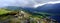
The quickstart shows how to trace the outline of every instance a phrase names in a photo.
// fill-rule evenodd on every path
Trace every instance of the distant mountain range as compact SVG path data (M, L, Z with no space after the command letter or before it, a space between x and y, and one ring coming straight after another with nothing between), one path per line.
M36 10L40 12L45 12L54 14L58 14L56 15L60 14L60 3L56 4L48 4L41 6L37 7L37 9Z
M53 14L55 15L50 17L58 21L58 23L60 23L60 3L56 3L58 4L46 4L42 6L37 7L37 9L36 10L40 12L44 12Z
M44 13L54 14L56 16L51 16L52 18L58 20L56 21L60 21L59 19L60 17L60 3L56 4L46 4L42 6L40 6L36 8L28 7L23 7L25 8L21 7L13 6L8 6L4 8L7 8L9 10L22 10L20 9L30 12L28 13L32 13L40 15L41 13L39 12L44 12L42 13L46 12ZM35 13L36 12L38 13Z
M36 11L37 12L43 12L50 13L58 15L60 15L60 3L56 4L46 4L42 6L40 6L36 8L28 7L24 7L23 9L23 7L11 6L7 6L6 8L10 10L18 10L22 9L33 13Z
M36 9L28 7L24 7L23 9L23 7L11 6L6 6L8 7L4 7L7 8L9 10L25 10L31 12L35 11Z
M8 6L4 8L10 9L9 10L21 10L22 9L23 10L29 11L30 13L35 13L35 12L46 12L47 13L55 14L56 16L52 16L52 18L54 18L57 19L59 21L59 19L58 16L60 17L59 15L60 15L60 3L57 4L46 4L42 6L40 6L36 8L26 7L23 8L23 7L17 7L17 6ZM58 16L57 16L58 15ZM58 19L57 18L58 18Z

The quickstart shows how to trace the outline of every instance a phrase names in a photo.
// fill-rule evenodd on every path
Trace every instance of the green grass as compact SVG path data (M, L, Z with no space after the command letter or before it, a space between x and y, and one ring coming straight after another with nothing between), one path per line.
M4 9L0 9L0 16L1 14L5 14L9 12L11 11L9 11Z

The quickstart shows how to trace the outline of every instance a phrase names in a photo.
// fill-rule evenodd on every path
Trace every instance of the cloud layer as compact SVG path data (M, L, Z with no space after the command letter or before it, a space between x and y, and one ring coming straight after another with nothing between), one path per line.
M35 5L40 4L44 5L41 3L44 3L52 1L60 1L60 0L0 0L0 7L9 6L16 6L27 7L28 6L29 7L33 7Z
M33 6L36 8L40 6L42 6L46 4L55 4L60 3L60 1L53 1L55 2L50 1L52 2L41 3L43 4L40 3Z

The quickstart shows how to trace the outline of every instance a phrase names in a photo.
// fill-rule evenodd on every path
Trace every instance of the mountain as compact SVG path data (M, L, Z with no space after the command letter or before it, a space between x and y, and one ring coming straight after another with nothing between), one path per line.
M45 12L55 14L59 15L58 14L60 15L60 3L56 4L46 4L42 6L37 7L37 9L36 10L40 12Z
M9 10L18 10L22 9L22 7L12 6L8 6L4 8L7 8Z
M58 4L46 4L42 6L37 7L37 9L36 10L40 12L44 12L54 14L54 16L51 16L51 18L57 20L58 22L59 23L60 23L60 3L56 3Z
M43 11L43 13L39 11L40 12L37 11L38 9L39 8L35 9L36 8L27 7L23 7L25 8L21 7L12 6L8 6L4 8L8 9L6 10L10 10L15 11L13 10L17 11L15 10L19 11L17 10L22 10L22 14L23 12L26 16L33 15L30 17L34 17L35 19L35 17L42 18L46 18L50 16L52 16L47 13L44 13ZM41 9L39 9L39 10L40 10ZM27 12L28 12L28 13L27 14Z
M10 6L5 7L8 9L6 10L10 10L15 11L13 10L17 11L16 10L18 11L21 10L27 13L31 14L35 16L39 16L37 15L42 16L51 16L51 15L47 13L41 12L36 11L36 9L31 7L23 7L25 8L22 7Z
M36 11L34 8L30 7L24 7L23 9L23 7L11 6L8 6L4 8L7 8L9 10L13 10L11 11L16 10L14 11L18 10L16 11L20 10L23 10L28 11L32 13L32 12Z

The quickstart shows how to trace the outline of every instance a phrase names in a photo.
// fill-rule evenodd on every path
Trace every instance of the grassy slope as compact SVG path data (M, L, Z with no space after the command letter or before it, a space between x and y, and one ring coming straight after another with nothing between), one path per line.
M27 11L23 10L22 14L24 11L25 17L26 18L30 18L28 16L32 15L30 16L36 19L35 20L39 19L42 18L43 18L43 14L47 14L45 13L38 13L40 12L35 13L31 13ZM4 9L0 9L0 15L5 14L9 12L11 11L9 11ZM7 19L8 19L9 16L5 16L7 17L2 17L0 20L3 21ZM15 21L18 20L17 18ZM11 22L13 23L13 21ZM41 18L39 18L39 17L40 17ZM14 18L13 17L13 19L14 19Z
M5 9L1 9L0 7L0 15L5 14L9 12L12 12Z

